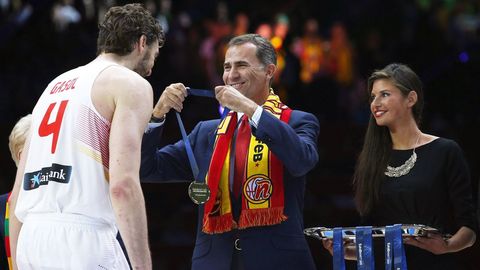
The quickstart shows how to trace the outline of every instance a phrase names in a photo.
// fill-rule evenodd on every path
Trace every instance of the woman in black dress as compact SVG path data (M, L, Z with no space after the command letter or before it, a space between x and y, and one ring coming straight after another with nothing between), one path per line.
M427 237L409 237L404 239L408 269L466 269L456 257L454 253L471 246L475 243L477 225L473 205L469 171L460 148L455 141L423 133L419 128L423 106L423 96L422 83L416 74L406 65L398 64L390 64L383 69L373 72L368 81L368 90L370 94L370 108L372 112L365 137L363 148L358 159L354 175L356 205L364 225L381 226L397 224L421 224L430 226L438 229L442 234L432 234ZM384 263L383 254L383 245L377 242L374 246L376 265L381 268ZM355 246L349 243L345 249L345 259L356 259ZM332 254L332 242L326 240L322 243ZM448 234L453 236L446 239L441 235Z
M380 226L396 224L422 224L437 228L442 234L452 234L451 238L445 239L439 234L432 234L427 237L410 237L404 239L408 269L462 269L462 265L453 254L474 244L476 236L475 232L477 227L473 204L469 172L460 147L454 141L423 133L419 128L423 106L423 98L422 83L416 74L406 65L398 64L390 64L383 69L373 72L368 81L368 90L370 94L370 108L372 113L365 137L363 148L357 162L354 178L356 204L365 225ZM375 250L378 265L383 263L381 250Z

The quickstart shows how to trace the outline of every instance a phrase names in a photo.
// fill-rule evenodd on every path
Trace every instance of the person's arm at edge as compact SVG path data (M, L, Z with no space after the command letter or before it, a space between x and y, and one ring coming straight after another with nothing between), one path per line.
M476 239L476 235L474 231L466 226L462 226L452 237L448 239L444 239L441 234L430 234L426 237L413 237L405 238L404 241L407 244L429 251L434 254L440 254L457 252L469 247L473 245Z
M150 118L153 98L151 86L145 80L138 78L130 83L121 82L116 85L119 94L115 100L115 112L112 121L110 133L110 195L118 226L126 247L133 269L152 269L151 257L148 245L148 234L145 204L139 178L141 140L146 124Z
M448 246L448 252L456 252L472 246L475 242L476 240L476 236L475 232L471 229L465 226L462 226L451 238L447 240Z
M18 238L22 225L22 224L17 218L15 214L15 210L18 197L23 181L23 177L25 168L25 161L28 154L29 145L30 141L30 134L29 134L20 158L19 164L17 169L15 181L14 185L9 201L10 214L9 221L9 236L11 256L12 262L12 266L14 270L18 269L16 261L16 253Z

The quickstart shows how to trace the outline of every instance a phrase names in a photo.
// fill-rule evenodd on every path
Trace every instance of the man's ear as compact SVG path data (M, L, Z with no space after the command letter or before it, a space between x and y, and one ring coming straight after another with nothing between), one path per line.
M273 77L276 70L276 66L273 64L268 64L266 68L267 78L270 79Z
M135 45L135 49L139 51L140 53L144 51L142 50L145 50L147 46L147 37L145 35L141 35L139 39L138 40Z
M407 97L408 103L407 102L408 107L412 107L416 104L418 99L418 95L417 95L416 91L410 91Z

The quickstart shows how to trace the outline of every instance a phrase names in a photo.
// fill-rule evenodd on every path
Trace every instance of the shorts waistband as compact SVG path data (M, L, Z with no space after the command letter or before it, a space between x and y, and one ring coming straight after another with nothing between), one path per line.
M33 221L37 223L63 223L72 224L87 225L94 226L100 228L114 228L114 225L105 222L101 220L96 219L83 215L78 214L62 213L30 213L25 217L24 222Z

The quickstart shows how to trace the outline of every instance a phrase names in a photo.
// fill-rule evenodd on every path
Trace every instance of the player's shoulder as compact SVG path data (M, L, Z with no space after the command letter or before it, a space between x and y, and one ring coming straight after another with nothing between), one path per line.
M116 89L116 91L126 90L131 91L145 91L151 90L151 86L149 82L144 78L137 73L123 66L119 65L112 65L105 68L99 75L96 82L103 85L112 87Z
M138 103L144 101L146 102L140 106L149 107L145 104L153 102L153 93L152 88L149 82L135 72L127 68L116 63L112 63L111 65L106 65L97 76L94 82L92 89L93 94L92 96L95 104L108 103L110 108L114 108L116 103L121 102L125 104L133 102Z

